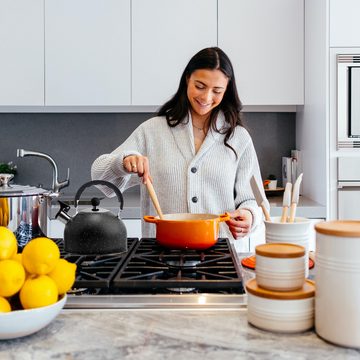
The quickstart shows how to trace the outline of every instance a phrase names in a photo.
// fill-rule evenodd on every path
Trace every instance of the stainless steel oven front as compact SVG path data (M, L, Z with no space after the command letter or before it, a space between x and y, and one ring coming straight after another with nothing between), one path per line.
M360 54L338 54L337 57L337 149L348 148L360 149Z

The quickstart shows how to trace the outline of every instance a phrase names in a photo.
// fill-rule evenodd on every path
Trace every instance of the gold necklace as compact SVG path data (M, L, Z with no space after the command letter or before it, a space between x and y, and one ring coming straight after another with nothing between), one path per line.
M202 131L205 135L207 128L207 121L204 122L203 127L199 127L194 124L194 121L192 121L192 126L199 131Z
M205 132L205 126L201 128L196 126L196 125L193 124L193 127L198 130L201 131Z

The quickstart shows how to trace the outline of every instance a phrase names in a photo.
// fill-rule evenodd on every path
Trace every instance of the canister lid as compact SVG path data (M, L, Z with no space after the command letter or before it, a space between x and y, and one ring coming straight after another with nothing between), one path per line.
M304 284L302 288L297 290L291 291L282 292L269 290L259 287L257 284L256 278L249 280L246 284L246 288L247 292L259 297L280 300L295 300L309 298L314 297L315 293L315 284L313 281L306 279Z
M337 236L342 237L360 237L360 221L352 220L335 220L331 221L326 221L315 224L315 230L321 234Z
M256 255L273 258L294 258L301 257L305 255L305 248L299 245L288 243L266 243L268 244L263 244L256 246L255 251Z

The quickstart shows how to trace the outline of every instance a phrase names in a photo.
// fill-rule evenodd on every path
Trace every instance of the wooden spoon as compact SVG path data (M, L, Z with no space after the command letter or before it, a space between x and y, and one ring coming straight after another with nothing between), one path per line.
M158 214L160 219L164 219L163 213L162 213L160 205L156 194L151 181L149 178L146 182L146 186L149 193L151 199L156 210Z

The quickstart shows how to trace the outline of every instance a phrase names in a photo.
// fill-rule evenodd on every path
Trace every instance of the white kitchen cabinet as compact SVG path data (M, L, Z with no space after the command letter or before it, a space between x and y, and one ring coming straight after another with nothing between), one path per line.
M330 47L360 47L360 24L359 20L360 8L360 0L330 0Z
M130 53L130 0L45 0L45 82L45 106L113 106L130 104L130 80L131 76Z
M304 172L303 184L304 195L327 207L326 220L333 220L338 219L338 195L337 180L338 174L337 159L345 154L358 156L359 148L338 149L337 144L338 131L337 124L337 67L336 58L337 54L360 54L360 26L357 19L360 9L360 2L356 0L323 0L319 1L305 0L305 85L305 106L297 112L296 131L296 147L302 151L303 156Z
M218 0L218 45L229 55L234 67L239 95L244 105L295 105L304 103L304 0Z
M0 98L0 106L16 106L20 105L35 106L44 106L44 0L0 0Z
M182 72L192 55L203 48L217 45L217 0L132 0L132 105L161 105L176 92Z

